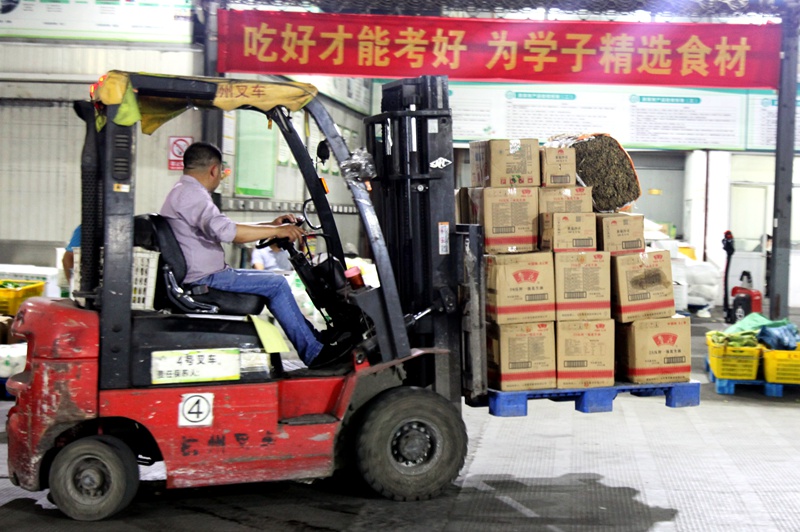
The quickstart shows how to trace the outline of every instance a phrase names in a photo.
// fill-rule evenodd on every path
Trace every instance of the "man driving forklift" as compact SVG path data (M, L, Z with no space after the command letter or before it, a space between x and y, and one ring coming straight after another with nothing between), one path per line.
M213 202L211 194L226 176L220 150L210 143L197 142L188 147L183 155L184 173L168 194L160 212L168 221L183 253L187 266L184 284L194 290L202 290L207 287L231 292L257 294L265 298L269 309L295 347L302 361L310 367L318 367L334 361L345 353L340 346L324 345L319 334L303 316L284 277L267 271L235 269L225 263L222 242L247 243L266 239L283 238L293 241L300 239L305 233L297 224L297 218L291 214L280 215L271 223L252 224L235 222L221 212Z

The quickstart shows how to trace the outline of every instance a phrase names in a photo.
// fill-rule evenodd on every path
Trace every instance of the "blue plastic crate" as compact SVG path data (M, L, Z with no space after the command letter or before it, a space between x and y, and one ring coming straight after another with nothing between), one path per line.
M654 384L633 384L621 383L611 387L576 389L554 389L506 392L489 389L489 414L500 417L527 416L527 402L532 399L549 399L555 401L574 401L576 410L586 413L612 412L613 402L619 393L629 393L635 396L644 397L666 395L666 406L675 408L700 405L700 382L693 382Z

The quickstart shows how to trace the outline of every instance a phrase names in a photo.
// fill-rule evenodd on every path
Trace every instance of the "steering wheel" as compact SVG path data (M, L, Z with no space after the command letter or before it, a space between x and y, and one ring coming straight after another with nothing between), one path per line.
M277 245L282 249L289 251L293 246L292 242L287 237L272 237L268 239L262 239L258 241L255 247L258 249L262 249L273 245ZM304 215L303 217L297 217L295 223L296 226L301 227L303 223L307 223L307 219ZM308 225L313 228L310 223Z

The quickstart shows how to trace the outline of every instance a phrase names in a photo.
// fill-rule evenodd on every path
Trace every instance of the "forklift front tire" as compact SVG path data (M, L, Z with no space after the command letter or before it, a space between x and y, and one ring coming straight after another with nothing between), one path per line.
M467 448L467 435L465 425L458 410L442 396L431 391L417 388L402 387L389 390L380 395L368 407L357 440L358 467L365 481L377 492L390 499L398 501L426 500L437 495L456 478L465 460Z
M54 502L62 512L73 519L81 521L96 521L110 517L128 506L135 496L139 483L138 465L134 454L126 444L117 438L109 436L92 436L72 442L57 454L52 464L49 475L50 493Z

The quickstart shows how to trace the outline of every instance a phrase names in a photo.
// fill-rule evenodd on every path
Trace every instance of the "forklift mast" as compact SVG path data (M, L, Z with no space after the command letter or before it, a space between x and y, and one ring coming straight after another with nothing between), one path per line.
M446 350L450 356L433 356L434 368L424 367L423 371L432 371L437 392L451 399L461 401L463 373L462 317L457 296L463 268L464 235L457 232L455 216L452 126L447 77L443 76L424 76L387 83L382 89L381 114L366 119L367 131L367 149L373 155L376 171L371 198L385 234L392 267L395 274L402 312L413 326L408 329L411 348L424 346ZM481 261L483 251L473 251ZM483 239L472 237L473 246Z

